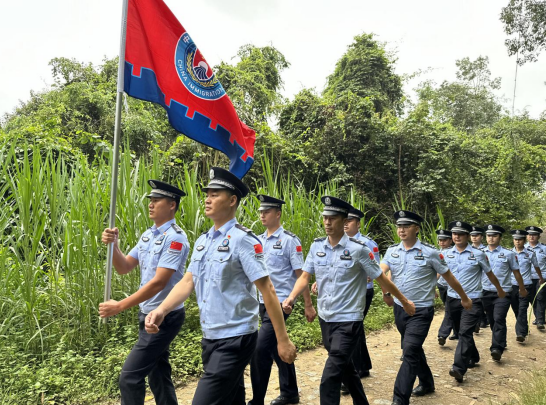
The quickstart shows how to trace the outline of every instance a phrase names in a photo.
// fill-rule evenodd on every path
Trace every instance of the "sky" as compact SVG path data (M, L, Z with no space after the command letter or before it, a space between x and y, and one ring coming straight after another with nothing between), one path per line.
M489 57L492 76L502 78L502 88L497 94L506 99L505 104L511 110L514 87L515 57L508 57L504 42L506 36L498 15L509 0L460 0L456 1L418 0L385 0L381 1L355 0L332 1L318 0L164 0L191 36L211 66L221 61L232 62L240 46L247 44L258 46L273 45L284 54L291 65L283 74L285 96L291 98L303 88L315 88L319 93L324 87L327 76L333 72L336 63L356 36L362 33L374 33L379 41L385 42L388 50L396 52L396 73L410 74L420 71L427 71L406 84L405 89L410 95L419 82L432 79L437 83L456 80L456 60L468 57L473 60L481 55ZM42 91L53 83L49 61L54 57L66 57L99 65L103 59L118 56L122 0L28 0L24 1L3 1L0 6L2 21L0 25L0 116L13 111L20 101L28 101L31 91ZM536 119L546 108L546 51L537 62L519 66L515 102L516 113L526 110Z

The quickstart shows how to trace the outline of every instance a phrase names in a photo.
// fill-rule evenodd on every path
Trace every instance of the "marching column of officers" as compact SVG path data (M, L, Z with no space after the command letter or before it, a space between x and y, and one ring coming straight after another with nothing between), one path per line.
M527 310L532 301L536 328L544 329L546 302L544 290L538 291L543 281L542 270L546 269L546 247L537 241L543 230L535 226L511 231L515 247L510 250L499 245L504 228L489 223L483 229L458 220L451 222L447 229L437 231L441 251L418 238L423 218L414 212L401 210L393 214L400 243L389 247L380 261L378 244L359 232L363 213L345 201L332 196L322 196L322 218L326 236L314 240L305 258L299 237L281 226L283 200L258 194L260 219L266 231L258 237L236 220L236 211L241 201L249 192L247 186L229 171L214 166L211 170L204 206L205 215L215 224L196 240L187 269L185 265L190 249L186 233L175 223L175 214L185 193L173 185L150 179L149 215L154 225L142 234L137 245L126 255L118 248L119 233L117 228L104 230L102 240L105 244L114 243L113 264L118 274L127 274L139 265L141 278L140 289L121 301L110 300L99 305L100 317L110 317L139 304L139 337L123 366L119 381L122 404L144 404L146 376L157 405L178 404L171 376L168 347L182 327L185 317L184 302L194 291L200 314L203 373L193 397L193 405L245 405L244 369L250 364L252 398L248 405L263 405L273 364L278 366L280 394L270 405L298 404L300 399L295 367L296 349L288 337L285 324L299 295L303 295L306 321L313 322L317 315L308 289L313 277L323 343L328 353L320 384L320 405L339 405L341 394L350 394L355 405L368 404L361 379L370 375L371 364L363 323L372 301L374 280L380 285L385 303L394 308L395 324L401 336L402 362L395 381L392 404L408 405L412 396L423 396L435 391L434 380L423 349L433 318L436 286L445 305L444 319L438 333L438 343L443 346L448 338L457 341L453 364L448 374L463 383L464 374L481 360L473 336L487 323L493 332L489 355L499 362L507 345L506 315L511 307L516 317L516 341L523 343L528 333ZM480 244L485 233L488 246Z

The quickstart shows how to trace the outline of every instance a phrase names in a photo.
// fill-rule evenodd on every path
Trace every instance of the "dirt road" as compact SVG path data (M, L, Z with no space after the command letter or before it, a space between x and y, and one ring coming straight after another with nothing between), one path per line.
M453 361L456 341L448 341L442 348L438 345L436 336L443 317L443 312L436 312L425 346L427 359L435 378L436 390L434 394L420 398L412 398L411 404L457 405L492 404L506 404L513 396L519 382L527 379L527 372L543 366L546 359L546 333L542 333L532 326L530 338L523 345L516 342L514 329L515 319L510 311L508 318L508 347L503 356L501 363L496 363L491 360L489 353L491 334L489 329L481 331L475 338L482 359L477 367L468 371L462 384L457 383L448 373ZM373 365L370 377L361 379L370 404L391 405L394 380L400 365L400 338L396 328L390 328L368 335L368 343ZM323 368L327 355L325 348L322 347L299 354L296 365L302 405L319 405L319 385ZM194 381L177 390L180 405L190 405L197 382ZM279 395L278 377L274 366L266 400L266 404ZM245 379L247 399L250 399L251 389L248 368ZM352 405L351 396L344 396L341 401L342 405ZM154 400L150 397L146 404L154 404Z

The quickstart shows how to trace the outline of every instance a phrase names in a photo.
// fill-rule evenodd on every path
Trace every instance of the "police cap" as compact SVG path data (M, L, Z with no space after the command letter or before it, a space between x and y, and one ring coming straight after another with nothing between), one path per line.
M512 235L513 239L525 239L525 238L528 233L527 231L523 230L511 230L510 233Z
M505 232L505 229L498 225L494 224L487 224L486 226L485 224L486 232L485 230L486 235L501 234Z
M212 167L210 171L210 183L206 186L201 189L206 192L210 189L223 189L230 190L236 194L240 198L245 197L249 192L248 188L237 176L225 169L217 167Z
M166 197L171 198L179 202L181 197L186 195L182 190L165 182L157 180L148 180L148 183L152 189L146 197L151 198L164 198Z
M419 224L425 220L419 215L413 212L405 210L400 210L394 213L394 217L396 221L396 225L407 225L414 224L421 225Z
M470 235L479 235L484 233L485 231L485 229L481 227L477 226L472 226L472 231L471 229Z
M543 234L543 230L541 228L534 226L529 226L525 228L525 232L526 230L529 235Z
M269 196L261 194L260 194L256 196L258 198L260 202L260 207L257 209L260 211L267 210L272 208L276 208L281 209L283 204L285 204L285 201Z
M364 213L360 210L354 207L351 207L348 214L348 218L355 218L359 220L363 218L364 217Z
M448 224L448 229L455 233L463 233L470 234L473 230L473 226L468 223L461 221L454 221Z
M452 238L452 232L448 230L440 229L441 230L436 230L437 238L440 239L447 239Z
M347 217L349 212L353 207L345 201L336 197L330 196L323 196L320 201L325 205L323 209L322 215L329 216L341 215Z

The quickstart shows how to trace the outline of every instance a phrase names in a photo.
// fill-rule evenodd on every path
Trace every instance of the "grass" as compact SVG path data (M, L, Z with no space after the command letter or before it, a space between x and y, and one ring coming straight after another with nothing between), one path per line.
M546 404L546 368L538 371L532 372L525 376L524 380L516 392L511 392L512 399L510 403L513 405L542 405Z

